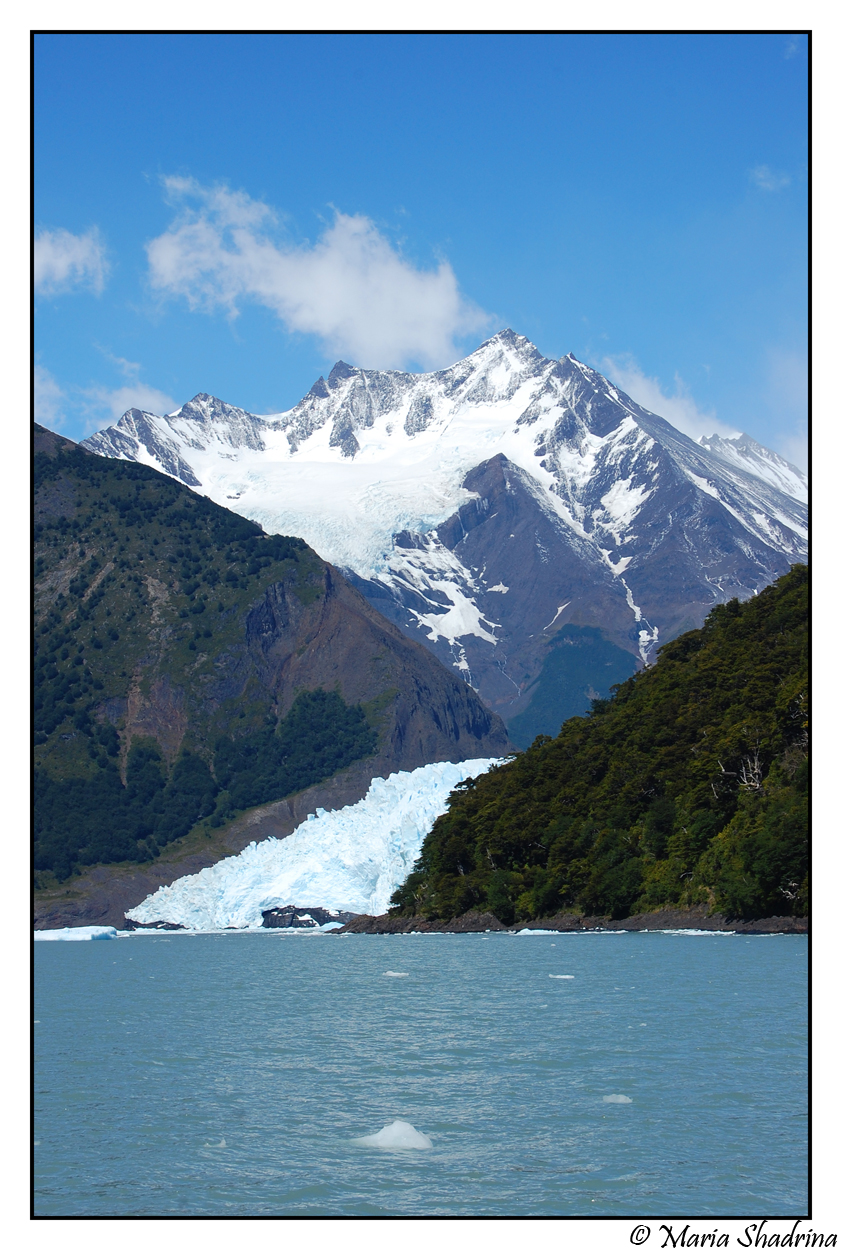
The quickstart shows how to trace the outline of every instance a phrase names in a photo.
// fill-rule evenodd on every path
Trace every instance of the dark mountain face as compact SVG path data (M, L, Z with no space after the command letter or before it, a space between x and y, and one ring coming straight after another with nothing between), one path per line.
M297 538L268 537L258 527L143 465L87 455L68 441L38 430L36 452L35 649L36 863L43 885L85 864L127 860L148 861L199 823L211 841L224 835L239 811L307 790L312 804L289 808L297 823L320 803L331 778L344 777L340 805L361 798L372 777L437 761L495 757L509 749L504 726L463 681L381 616L340 574Z
M806 482L798 470L748 437L692 440L572 356L550 361L524 338L507 329L451 368L424 375L359 369L340 361L291 411L263 420L202 394L168 418L132 412L85 444L98 455L155 460L163 470L274 531L299 535L344 571L372 604L457 671L509 723L519 746L535 728L554 734L571 707L584 713L592 696L605 697L623 667L651 664L663 643L701 624L712 605L735 597L746 600L806 556ZM603 661L572 657L576 631L598 630Z
M608 654L620 667L613 667L607 656L597 687L592 686L594 674L569 671L565 685L576 690L575 712L585 711L592 697L607 695L610 684L628 676L637 666L630 652L637 640L636 624L629 616L624 591L587 543L561 521L526 473L501 455L479 465L466 476L463 486L475 496L430 535L397 534L389 584L348 576L371 601L410 636L425 641L445 663L453 660L453 643L445 636L430 639L431 607L429 590L418 586L419 569L434 580L442 549L453 554L453 566L466 571L462 589L475 605L488 637L467 633L458 639L462 672L490 708L528 707L522 693L539 681L550 656L565 642L571 627L593 629L604 634ZM546 712L556 730L561 722L561 704L552 699ZM398 560L405 551L408 557L403 568ZM536 732L545 729L543 717Z

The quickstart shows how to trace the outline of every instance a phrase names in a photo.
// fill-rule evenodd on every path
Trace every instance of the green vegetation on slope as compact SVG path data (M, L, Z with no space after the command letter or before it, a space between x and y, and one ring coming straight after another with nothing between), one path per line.
M377 736L361 707L349 707L336 691L300 691L285 717L278 717L271 690L241 673L249 672L244 625L250 608L271 585L282 584L288 597L304 607L323 594L324 564L301 539L273 536L146 466L88 455L68 443L54 455L36 454L34 721L35 763L35 869L63 879L83 863L147 860L205 816L218 825L242 808L276 799L316 783L376 749Z
M392 900L395 913L449 919L472 908L493 911L504 924L569 910L621 918L667 905L710 904L717 910L742 918L806 913L808 856L807 655L808 642L807 569L798 566L747 603L732 601L714 608L703 626L662 647L657 664L615 687L612 699L594 701L588 716L567 720L557 738L540 737L521 756L458 788L425 842L415 870Z
M134 739L127 757L125 786L114 763L107 760L98 775L56 779L42 769L35 774L35 870L49 870L61 881L81 864L150 860L162 847L187 834L198 820L210 816L210 827L219 827L239 811L283 797L320 782L375 748L377 739L360 707L348 707L336 692L301 692L277 729L269 728L236 741L222 736L217 743L215 777L204 760L182 747L169 774L154 739ZM108 734L116 735L111 725L92 730L93 752Z
M313 785L375 749L377 737L360 706L348 707L336 692L318 690L299 694L289 713L276 729L271 726L244 739L221 738L217 741L214 762L216 775L221 786L227 788L228 798L219 802L220 810L213 820L220 823L228 810L242 810Z

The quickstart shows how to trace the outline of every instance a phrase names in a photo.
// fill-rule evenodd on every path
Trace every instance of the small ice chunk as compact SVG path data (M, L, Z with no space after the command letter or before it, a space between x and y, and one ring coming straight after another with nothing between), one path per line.
M413 1149L428 1149L432 1147L431 1139L417 1130L408 1122L401 1120L396 1120L375 1134L354 1139L359 1144L378 1147L384 1149L394 1150Z
M403 972L387 971L383 973L384 976L394 978L399 978L406 977L410 974Z
M633 1100L629 1097L622 1094L611 1094L603 1097L603 1102L615 1104L630 1104Z
M575 979L574 974L548 974L551 979Z
M80 926L76 927L50 930L34 931L34 941L85 941L110 939L118 936L116 928L109 926Z

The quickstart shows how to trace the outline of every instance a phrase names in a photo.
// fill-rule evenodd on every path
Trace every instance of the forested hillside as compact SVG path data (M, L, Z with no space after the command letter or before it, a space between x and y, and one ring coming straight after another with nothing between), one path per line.
M670 905L710 904L714 910L745 919L806 913L808 900L808 572L800 564L745 604L734 600L714 608L701 629L688 632L662 648L657 664L615 687L612 699L594 701L589 715L568 720L556 738L539 737L524 754L458 789L426 840L414 872L393 898L393 913L448 920L473 908L493 911L504 923L547 916L566 910L620 918Z
M358 760L371 760L371 776L435 761L499 755L509 746L502 724L458 677L449 673L423 648L407 640L300 539L267 535L256 526L144 465L89 455L71 443L36 426L35 485L35 881L46 886L89 864L149 860L201 820L216 829L241 811L313 786Z

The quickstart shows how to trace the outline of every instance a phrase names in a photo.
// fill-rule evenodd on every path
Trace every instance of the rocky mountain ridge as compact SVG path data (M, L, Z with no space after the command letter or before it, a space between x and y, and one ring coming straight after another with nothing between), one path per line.
M360 369L339 361L290 412L260 418L202 393L168 417L131 410L116 425L84 441L89 451L153 465L274 532L295 533L338 566L383 614L457 670L506 721L520 746L538 732L555 733L564 715L585 711L589 700L654 659L662 643L701 623L712 604L755 594L807 553L806 481L800 471L747 436L692 440L571 355L550 361L524 338L506 329L449 369L423 375Z

